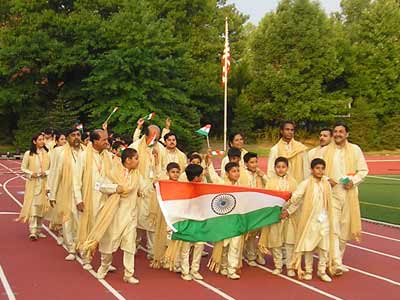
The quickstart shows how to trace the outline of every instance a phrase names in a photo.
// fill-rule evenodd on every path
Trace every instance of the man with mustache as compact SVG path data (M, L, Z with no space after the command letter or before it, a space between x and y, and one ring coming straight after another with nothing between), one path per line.
M56 220L59 220L62 225L63 229L64 242L68 250L69 254L65 259L70 261L75 259L76 251L76 237L78 222L78 214L73 195L73 175L77 170L77 161L80 154L84 149L81 143L81 135L78 129L71 129L66 132L67 142L64 146L55 148L54 153L54 159L50 170L49 181L49 186L50 192L49 199L52 206L55 206Z
M171 132L169 132L164 136L165 146L165 151L161 152L161 164L162 174L166 174L166 169L167 165L171 162L175 162L179 164L181 170L185 170L185 168L187 164L187 159L185 154L177 148L177 138L175 134Z
M319 139L320 145L312 149L308 152L308 157L310 162L311 161L315 158L322 158L327 146L329 145L332 139L332 129L328 128L323 128L320 130Z
M108 135L107 131L100 129L96 129L90 133L90 138L91 144L88 145L85 150L80 153L77 162L77 170L74 174L73 187L75 203L78 211L79 219L77 238L77 248L81 251L84 258L84 263L83 267L86 271L93 269L90 263L91 259L82 252L82 246L95 222L97 214L102 204L103 195L100 191L99 187L106 179L112 170L112 160L111 153L107 151L108 143Z
M354 240L359 241L361 236L361 223L360 208L358 196L358 186L368 174L368 168L363 154L359 146L348 142L349 132L349 128L343 123L337 123L333 129L333 142L328 145L324 153L323 158L326 162L326 174L332 187L333 205L335 217L335 233L337 237L335 246L336 250L334 262L334 266L338 275L344 272L348 272L347 268L343 266L342 261L347 241Z

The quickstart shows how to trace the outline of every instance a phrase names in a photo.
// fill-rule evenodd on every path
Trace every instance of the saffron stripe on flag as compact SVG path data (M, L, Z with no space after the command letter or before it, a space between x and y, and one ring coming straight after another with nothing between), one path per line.
M286 201L290 199L292 193L288 192L271 190L251 188L236 186L213 184L198 183L184 182L177 182L173 181L159 180L160 193L163 201L176 200L187 200L201 196L207 194L236 193L234 192L253 192L279 197L285 199Z

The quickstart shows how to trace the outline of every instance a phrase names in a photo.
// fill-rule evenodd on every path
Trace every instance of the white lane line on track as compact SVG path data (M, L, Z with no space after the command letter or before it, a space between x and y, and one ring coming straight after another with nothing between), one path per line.
M377 234L369 232L363 231L362 230L362 234L364 234L380 238L389 240L397 242L400 242L400 239L393 238Z
M193 280L196 282L206 288L226 299L229 300L236 300L236 299L227 294L223 292L217 288L203 281ZM10 180L8 180L5 184L4 182L4 187L3 187L8 195L20 206L22 206L20 202L11 195L8 191L6 186ZM46 231L55 239L57 238L52 232L45 227ZM19 175L12 179L14 179L18 178L18 177L23 179L26 180L24 177ZM9 169L9 168L1 163L0 164L0 165L7 169ZM92 270L90 271L94 273L95 274L91 274L96 277L96 273ZM109 285L105 280L101 280L104 281L103 285L107 284L108 285ZM141 247L139 247L143 250L147 250ZM124 298L120 298L116 297L119 299L126 299ZM82 264L81 260L80 263ZM110 287L113 289L111 286Z
M0 279L2 283L5 290L7 296L9 300L16 300L16 298L14 292L13 292L5 274L5 273L1 265L0 266Z
M351 270L358 272L367 276L369 276L375 278L379 280L381 280L394 285L400 286L400 282L398 282L394 280L381 276L376 274L365 271L362 270L357 268L346 265L345 266Z
M378 221L366 218L361 218L362 220L366 222L371 223L387 226L389 227L400 228L400 225L395 224L391 223L384 222L382 221Z
M193 281L205 287L210 290L219 295L225 299L230 300L236 300L236 299L210 284L209 284L203 280L196 280L194 279ZM148 253L148 250L143 247L140 245L139 244L138 249L139 249L147 253Z
M295 279L284 275L282 274L280 274L277 276L292 282L305 288L313 291L327 297L331 299L338 300L343 300L343 299L312 286ZM256 266L261 269L270 273L272 273L273 270L270 269L264 266L258 265ZM213 245L208 243L206 243L206 245L212 248L213 248ZM246 260L245 260L246 262L248 261Z
M111 294L115 296L116 299L121 300L126 300L126 298L124 297L116 290L105 280L104 279L100 280L97 279L97 275L95 271L90 269L89 273L99 281ZM11 194L7 188L7 185L9 182L18 178L23 178L21 179L26 180L25 178L19 175L9 179L5 182L4 181L3 188L4 190L8 195L18 206L22 207L22 203ZM51 236L56 240L57 238L48 228L47 226L43 225L43 227L48 233ZM82 260L78 257L77 256L77 260L81 265L83 264ZM4 166L3 167L8 169L8 167L1 163L0 162L0 166ZM67 250L65 246L63 246L65 250Z
M203 282L195 280L194 281L215 293L219 295L228 300L236 300L236 299L221 291L217 288L203 281ZM22 176L18 175L17 176L8 180L4 183L3 188L8 195L22 208L22 204L8 191L7 186L8 183L13 180L19 178L26 180L27 179ZM113 287L104 280L99 280L99 282L101 282L117 299L122 300L126 300L123 296L116 291ZM46 231L56 240L58 238L44 225L43 225ZM91 274L97 279L96 271L90 270L90 274ZM77 257L78 262L82 265L83 263L81 259ZM1 163L0 164L0 165L6 168L8 168L6 166ZM67 250L65 246L65 250Z
M400 257L393 255L385 253L375 250L359 246L349 243L347 243L347 246L358 249L366 251L372 253L382 256L390 258L397 260L400 260Z

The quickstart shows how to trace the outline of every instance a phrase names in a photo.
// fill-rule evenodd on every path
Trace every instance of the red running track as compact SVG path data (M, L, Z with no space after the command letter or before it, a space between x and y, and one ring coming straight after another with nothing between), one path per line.
M369 169L369 175L400 175L400 156L367 156L366 158ZM259 166L261 170L266 171L267 169L267 165L268 157L259 157ZM219 170L221 162L221 157L213 159L215 167Z
M66 253L64 249L56 244L51 236L36 242L30 242L27 238L27 225L13 222L16 215L3 214L7 212L19 212L20 207L16 204L23 201L24 181L7 168L18 169L19 162L11 161L0 161L0 181L2 185L0 193L0 239L0 264L11 289L16 295L16 299L61 299L98 299L102 300L121 299L211 299L249 299L254 298L263 299L275 297L286 299L374 299L379 295L386 300L399 299L400 289L400 228L391 227L364 222L363 244L354 246L366 248L362 250L353 246L348 246L345 257L345 264L352 268L350 272L330 283L321 282L316 276L308 282L273 276L267 269L272 269L271 257L267 257L267 266L251 268L244 263L241 280L232 281L205 269L206 259L203 260L201 271L205 278L203 285L197 282L186 282L180 279L178 275L164 270L155 270L148 267L148 262L143 251L139 251L136 260L136 275L141 281L139 285L132 286L122 282L122 257L120 252L116 253L113 264L117 267L117 271L107 276L108 289L88 272L83 270L78 261L68 262L64 260ZM0 299L12 299L7 297L3 282L0 286ZM99 258L95 256L94 263L96 269L99 263Z

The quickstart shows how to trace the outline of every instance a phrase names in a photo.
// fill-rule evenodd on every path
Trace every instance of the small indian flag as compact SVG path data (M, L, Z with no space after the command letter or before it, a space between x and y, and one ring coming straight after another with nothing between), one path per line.
M155 112L153 112L149 114L144 117L145 120L152 120L155 116Z
M80 130L78 131L83 131L83 124L81 123L76 125L76 129Z
M221 150L215 150L217 151L212 151L211 154L215 156L221 156L225 154L225 152Z
M211 124L208 124L196 131L196 133L197 133L204 136L208 136L211 128Z
M150 147L154 146L156 142L156 133L154 132L153 134L149 136L146 140L146 144Z
M157 198L167 224L172 230L172 239L194 242L216 242L232 237L272 224L280 222L281 208L290 197L292 193L260 189L248 188L236 186L168 181L160 181L156 184Z

